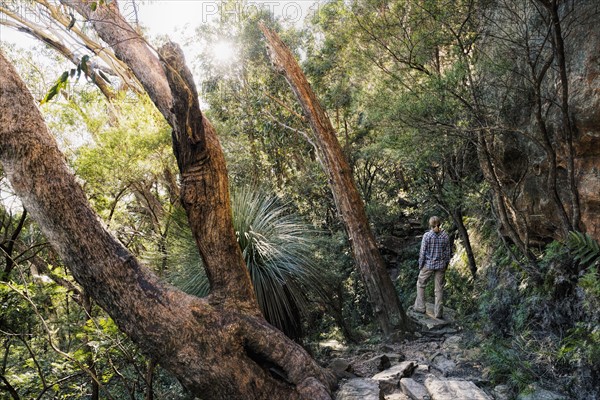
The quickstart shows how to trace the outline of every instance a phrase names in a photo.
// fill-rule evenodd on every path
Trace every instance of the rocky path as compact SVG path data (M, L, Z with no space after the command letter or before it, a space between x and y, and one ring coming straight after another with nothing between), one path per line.
M418 324L419 328L415 338L400 343L366 346L351 350L330 342L332 356L329 366L341 380L335 399L340 400L511 400L507 387L497 386L492 389L484 378L485 372L478 362L478 349L467 347L465 335L455 324L452 310L445 310L445 320L438 320L430 316L432 305L428 304L428 314L421 314L408 310L409 316ZM529 400L547 398L534 396L518 400ZM551 399L565 399L560 396Z

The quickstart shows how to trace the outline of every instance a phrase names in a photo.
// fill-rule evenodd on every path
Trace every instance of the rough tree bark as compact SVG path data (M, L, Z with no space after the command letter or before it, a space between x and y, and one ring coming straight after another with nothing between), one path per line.
M119 14L117 5L115 0L91 10L88 2L73 2L72 6L89 21L121 60L127 63L173 128L173 144L182 177L181 197L195 238L205 262L212 289L211 295L202 299L190 296L162 282L107 232L89 206L84 193L69 170L30 94L12 66L0 55L0 161L15 191L79 283L141 349L178 378L183 385L196 395L213 399L330 399L330 391L335 383L332 374L320 368L304 350L266 322L260 314L232 227L224 159L214 129L201 114L190 73L177 46L168 43L162 50L162 62Z
M300 103L314 133L314 142L321 157L322 162L328 176L336 207L345 226L353 252L354 259L361 273L370 302L380 327L386 337L396 331L410 331L411 324L401 304L381 256L367 218L363 202L356 187L351 169L344 155L333 127L298 63L289 49L273 31L261 24L261 29L268 42L272 63L283 73Z

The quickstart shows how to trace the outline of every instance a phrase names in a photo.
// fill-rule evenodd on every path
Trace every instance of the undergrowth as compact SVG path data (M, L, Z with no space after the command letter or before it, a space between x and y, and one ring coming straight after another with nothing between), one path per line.
M580 238L573 241L579 247L575 249L568 243L553 242L542 250L535 266L539 276L534 277L501 247L497 249L475 289L478 293L479 305L472 327L482 334L482 355L489 372L489 378L492 385L507 384L515 394L529 391L536 384L559 391L567 391L572 398L591 399L600 399L600 339L600 278L598 272L599 257L593 257L594 245L589 252L581 247L590 240Z

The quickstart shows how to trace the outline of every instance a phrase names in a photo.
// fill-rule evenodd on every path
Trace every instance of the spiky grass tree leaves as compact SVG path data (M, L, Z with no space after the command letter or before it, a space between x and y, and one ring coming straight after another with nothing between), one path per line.
M589 234L576 231L572 231L568 233L567 242L567 246L576 260L580 262L585 267L600 262L600 247L597 241L594 240Z
M317 239L315 232L286 206L280 204L278 198L259 189L247 188L232 191L232 208L234 229L253 283L259 305L266 319L290 337L298 338L302 335L300 316L310 308L310 294L319 297L323 295L323 283L326 279L326 273L318 269L311 255ZM210 291L208 279L199 264L189 266L174 279L176 284L189 293L201 297L206 296Z

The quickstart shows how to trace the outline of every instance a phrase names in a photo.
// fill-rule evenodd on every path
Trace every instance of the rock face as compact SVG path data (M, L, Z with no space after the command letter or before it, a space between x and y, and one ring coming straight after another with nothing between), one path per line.
M568 84L568 108L573 127L573 154L575 182L578 191L581 214L581 229L600 241L600 137L600 31L596 27L600 25L597 0L582 0L571 4L563 3L560 12L563 25L570 28L563 28ZM498 175L507 196L513 196L515 209L508 213L516 226L527 226L522 232L527 231L530 239L545 241L550 238L560 239L562 235L560 215L551 195L547 181L551 163L543 144L544 137L539 122L535 117L536 108L533 98L533 87L521 86L521 96L511 92L514 103L500 112L505 125L513 127L511 133L499 134L490 148ZM541 87L543 118L550 143L556 155L557 189L560 199L569 215L573 211L571 193L567 176L569 155L565 121L560 110L562 87L557 65L557 58L553 57L554 63L544 76ZM526 54L520 54L515 50L512 59L525 61ZM542 54L542 59L552 58L552 50L548 47Z
M594 21L578 26L568 40L570 50L569 54L570 68L569 78L570 88L570 105L577 131L574 147L576 156L575 161L575 167L582 211L582 222L587 232L591 234L596 240L600 240L600 181L600 33L597 28L600 19L598 15L598 4L594 1L582 2L582 15L587 15L591 11L595 11Z

